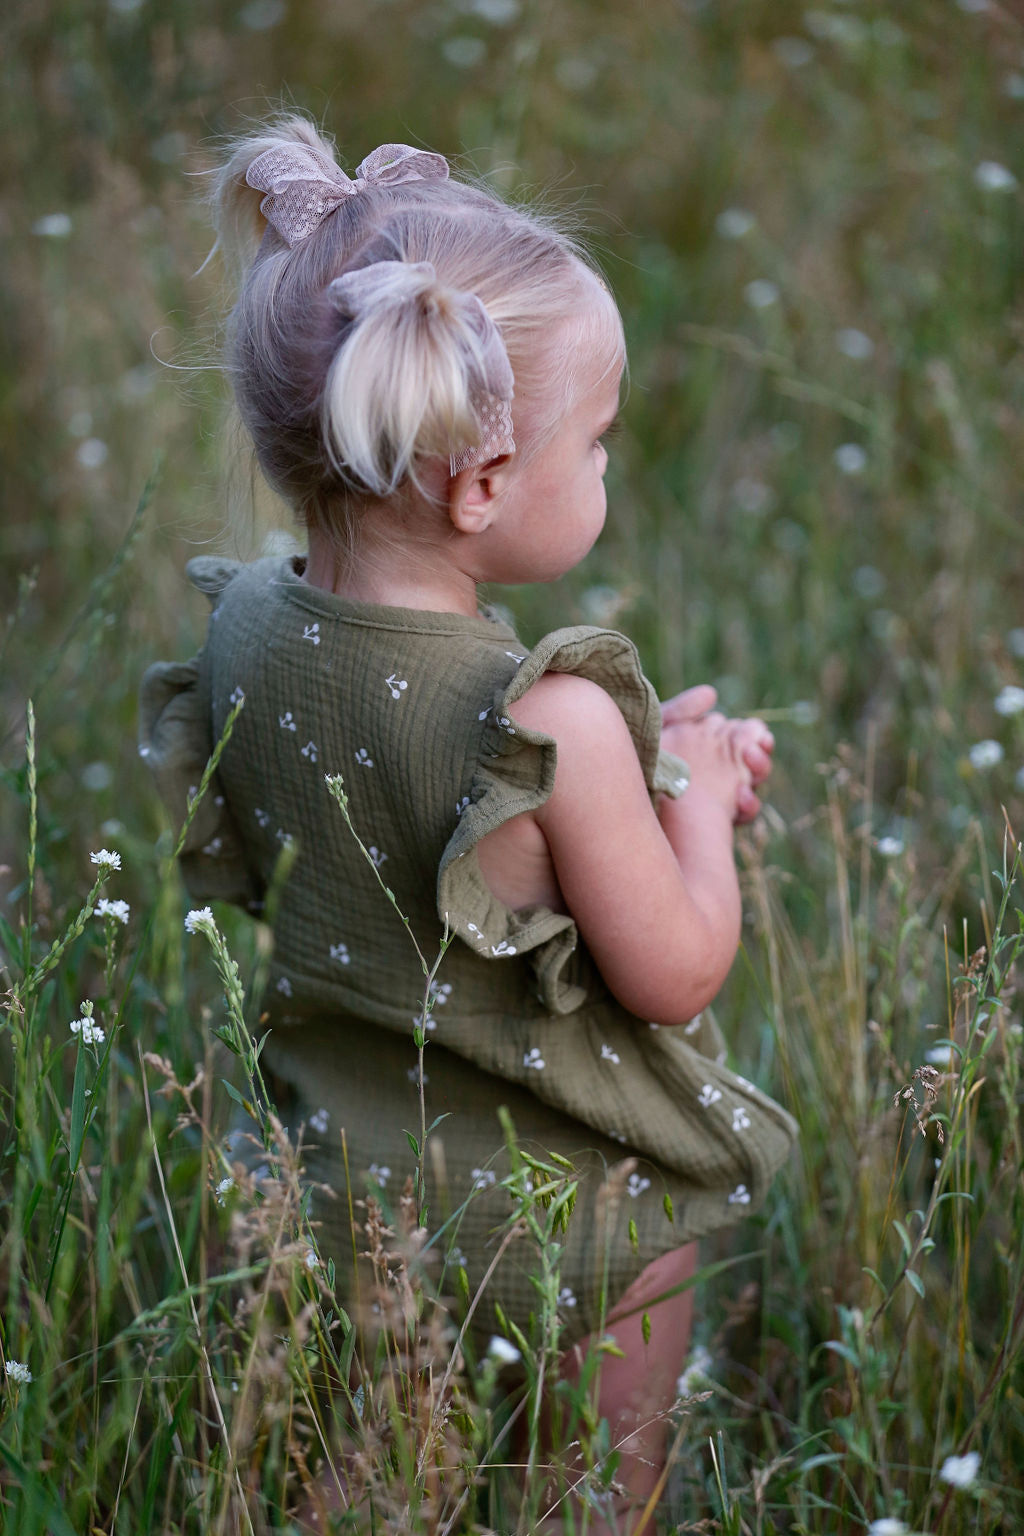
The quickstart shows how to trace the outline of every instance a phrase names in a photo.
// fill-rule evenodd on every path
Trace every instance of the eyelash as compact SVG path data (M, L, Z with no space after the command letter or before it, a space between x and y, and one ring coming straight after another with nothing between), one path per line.
M609 440L613 440L619 436L622 431L622 425L621 420L615 419L605 430L596 441L601 444Z

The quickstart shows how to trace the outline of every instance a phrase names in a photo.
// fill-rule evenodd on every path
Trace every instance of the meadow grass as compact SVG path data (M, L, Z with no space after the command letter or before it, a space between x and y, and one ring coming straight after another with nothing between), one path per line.
M728 709L765 712L779 739L770 806L740 845L747 914L743 950L715 1010L740 1071L776 1093L801 1122L801 1145L758 1218L704 1245L694 1358L668 1422L671 1474L644 1530L775 1533L1014 1532L1024 1526L1024 1182L1022 1178L1019 829L1024 819L1020 297L1024 29L996 4L767 3L501 4L92 4L40 0L0 20L7 162L0 416L5 471L3 687L0 1095L0 1522L17 1535L138 1532L531 1530L549 1487L577 1531L614 1477L615 1452L591 1408L594 1360L551 1448L539 1422L558 1344L556 1234L571 1202L572 1172L554 1164L510 1180L508 1234L526 1225L542 1281L534 1339L516 1339L518 1376L456 1338L473 1296L426 1265L417 1192L351 1213L370 1258L371 1324L318 1246L296 1128L286 1133L259 1070L259 998L269 959L267 929L223 908L189 934L172 839L135 751L135 692L146 663L195 650L205 618L180 569L199 546L254 550L283 521L226 451L216 340L221 300L189 171L206 164L203 143L282 95L328 120L350 164L378 142L404 138L465 155L507 191L579 204L626 315L632 386L610 476L610 525L593 555L557 588L502 592L528 641L567 621L612 622L632 634L660 690L711 679ZM432 1111L427 1092L415 1136L425 1157ZM503 1464L531 1465L525 1497Z

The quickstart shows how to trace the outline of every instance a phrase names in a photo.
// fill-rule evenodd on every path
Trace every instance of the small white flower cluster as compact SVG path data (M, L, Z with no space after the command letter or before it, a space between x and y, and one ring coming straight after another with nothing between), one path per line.
M908 1528L902 1520L892 1517L883 1517L873 1521L868 1528L868 1536L908 1536Z
M88 1045L100 1045L104 1043L106 1037L103 1029L92 1021L93 1007L92 1002L82 1002L80 1011L81 1016L70 1021L68 1026L72 1035L80 1035L83 1042Z
M231 1177L225 1177L217 1184L215 1192L217 1204L223 1208L226 1204L226 1197L235 1186L235 1180Z
M705 1346L699 1344L693 1352L683 1372L678 1378L676 1390L679 1397L684 1398L692 1397L698 1391L712 1384L711 1370L713 1363L711 1355Z
M996 766L1004 758L1004 750L1000 742L990 738L977 742L970 747L968 756L971 766L977 771L986 771Z
M212 910L208 906L201 909L194 909L189 911L184 920L185 931L191 935L200 932L211 933L215 931L215 925Z
M122 900L109 900L105 898L96 903L95 916L101 918L110 918L119 922L123 925L127 924L130 913L130 907L128 903Z
M305 1266L308 1270L312 1271L318 1268L320 1263L319 1259L315 1251L311 1248L306 1251L304 1259Z
M961 1455L947 1456L938 1474L942 1480L957 1488L966 1488L972 1485L976 1478L980 1467L980 1454L974 1450Z
M520 1350L505 1338L496 1335L490 1338L487 1348L487 1355L501 1364L512 1364L518 1362L522 1358Z
M903 840L892 834L879 839L877 845L877 851L883 858L895 858L902 854L905 846Z
M91 863L100 867L115 870L121 870L121 858L119 853L105 849L101 849L90 854Z
M6 1363L6 1374L11 1381L26 1385L30 1384L33 1379L32 1373L26 1364L10 1358Z
M1008 717L1021 713L1024 709L1024 688L1014 685L1005 685L994 700L994 710L1001 716Z

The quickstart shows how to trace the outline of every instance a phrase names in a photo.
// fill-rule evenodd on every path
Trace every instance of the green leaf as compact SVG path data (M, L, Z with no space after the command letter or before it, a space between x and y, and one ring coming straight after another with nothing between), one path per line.
M651 1336L651 1322L649 1312L644 1311L641 1320L641 1327L643 1340L645 1345L649 1345Z
M628 1225L629 1240L634 1252L639 1252L639 1243L637 1226L635 1220L631 1218Z
M420 1150L419 1143L415 1136L407 1130L405 1132L406 1137L414 1156L418 1159L420 1154Z
M80 1159L84 1137L86 1101L85 1096L86 1050L79 1044L77 1055L72 1095L69 1155L71 1172L74 1173Z
M905 1277L907 1281L919 1296L923 1299L925 1296L925 1286L920 1276L914 1270L908 1269L905 1272Z
M221 1078L222 1083L230 1097L239 1105L246 1110L248 1105L242 1094L229 1080Z

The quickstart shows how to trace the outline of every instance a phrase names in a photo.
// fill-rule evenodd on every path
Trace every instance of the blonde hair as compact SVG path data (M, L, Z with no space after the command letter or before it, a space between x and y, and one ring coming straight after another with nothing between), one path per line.
M228 323L226 361L239 410L266 479L290 503L299 521L328 535L339 548L353 550L359 515L367 502L384 500L417 481L417 465L482 441L479 337L472 334L461 297L472 293L482 303L504 342L513 373L517 455L535 452L573 403L580 364L598 359L607 372L625 359L621 320L609 292L578 243L546 218L503 202L488 189L451 179L362 185L292 248L260 214L262 195L245 181L249 166L266 151L303 143L333 159L333 147L306 118L291 114L234 143L214 179L211 198L219 248L238 271L241 287ZM432 265L437 282L410 287L408 302L374 306L354 317L333 301L328 286L338 277L384 261ZM578 321L578 346L565 346L565 324Z

